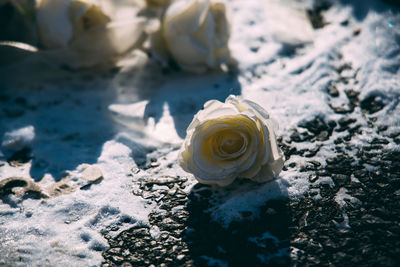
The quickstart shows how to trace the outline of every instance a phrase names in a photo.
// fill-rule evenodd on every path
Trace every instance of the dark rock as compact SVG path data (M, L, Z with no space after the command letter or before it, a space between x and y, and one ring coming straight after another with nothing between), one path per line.
M341 114L345 114L350 113L355 109L351 108L347 108L347 109L343 107L335 107L331 105L330 104L331 109L336 113Z
M327 10L331 7L331 4L327 2L316 2L312 9L307 10L308 17L314 29L318 29L324 27L327 23L324 18L323 16L323 12Z
M350 177L346 175L340 174L334 174L333 173L332 178L335 184L339 187L341 187L349 183L350 183Z
M351 105L356 106L359 104L359 93L355 91L352 89L347 89L349 90L345 90L346 95L348 98L351 104Z
M343 127L355 122L356 120L352 118L348 117L345 117L339 120L339 125Z
M329 135L328 131L321 131L316 138L318 141L324 141L329 139Z
M308 129L309 131L315 134L319 134L321 132L325 130L328 130L329 128L322 118L318 117L317 116L314 120L305 122L304 123L300 123L299 126L300 127Z
M389 144L389 141L383 138L374 138L371 142L371 144Z
M336 127L337 125L337 124L334 120L330 120L328 123L328 126L332 129Z
M292 168L296 167L296 163L294 162L290 163L288 166L291 168Z
M328 88L328 94L332 97L337 97L339 96L339 92L335 85L330 85Z
M384 108L385 104L384 103L378 96L372 95L367 97L360 102L360 106L364 113L365 112L371 114L375 113L379 111Z
M290 137L292 141L293 140L295 142L301 142L305 141L305 140L304 136L300 135L301 134L296 131L294 131Z
M388 126L384 125L382 125L378 127L378 132L383 132L387 130L388 128Z
M354 28L353 35L353 36L357 36L361 33L361 29L360 28L356 28L355 30Z
M309 180L312 184L313 183L318 180L318 176L316 174L312 174L309 176Z
M22 164L26 163L33 158L31 154L31 149L29 148L24 148L22 149L17 151L12 154L7 160L8 163L13 166L18 166Z
M339 137L340 138L335 139L334 142L335 145L341 144L345 141L343 139Z
M316 147L305 152L304 155L306 157L312 157L316 155L320 149L320 146L316 146Z
M344 63L344 64L340 66L335 70L340 74L345 70L351 70L352 68L352 67L351 63Z
M343 21L340 23L342 26L348 26L349 22L349 20L347 19Z

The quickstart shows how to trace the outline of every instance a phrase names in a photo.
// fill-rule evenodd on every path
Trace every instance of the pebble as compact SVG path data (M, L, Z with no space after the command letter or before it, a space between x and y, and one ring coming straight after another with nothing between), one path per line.
M339 92L337 88L335 87L337 86L331 85L328 88L328 94L332 97L337 97L339 96Z
M352 123L356 122L356 120L352 118L348 117L345 117L339 120L339 125L343 127L343 126L347 126Z
M333 174L332 177L333 180L338 187L341 187L349 183L350 183L351 180L349 176L341 174Z
M152 184L163 185L177 182L177 179L172 177L161 177L159 178L155 178L157 179L150 178L145 181L146 184Z
M367 97L360 102L360 106L363 111L367 113L372 114L377 112L384 108L385 105L381 98L382 97L374 96L376 95L372 95Z
M310 182L313 183L318 180L318 176L315 174L311 174L308 179L309 179Z
M140 172L140 169L136 167L135 167L131 169L131 172L134 174L136 174Z
M92 165L90 165L84 170L81 177L86 180L90 183L94 183L99 181L99 180L103 179L103 174L100 168L96 166Z

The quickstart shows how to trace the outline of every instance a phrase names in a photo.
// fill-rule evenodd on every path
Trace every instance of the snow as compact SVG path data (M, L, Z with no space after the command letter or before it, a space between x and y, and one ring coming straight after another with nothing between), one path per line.
M7 150L19 150L24 148L30 145L34 139L35 137L34 127L31 125L28 126L14 130L10 132L6 132L4 135L2 143L2 147Z
M71 262L76 266L96 266L102 261L101 252L109 246L100 232L107 228L112 229L114 225L119 227L118 231L111 231L107 233L114 237L121 231L136 225L143 225L148 223L147 219L148 213L155 207L145 203L142 199L134 197L131 193L131 184L127 175L135 164L130 156L132 152L129 148L122 144L114 141L110 141L105 143L97 165L103 173L105 180L98 184L92 184L89 190L81 189L69 194L65 194L54 198L44 199L40 201L33 199L27 199L22 202L10 199L2 200L1 209L10 213L0 218L0 228L5 237L13 237L11 241L1 244L0 249L3 255L21 254L20 248L24 248L24 258L33 264L45 263L49 266L71 266ZM78 171L71 171L70 176L78 182L80 176Z
M329 81L337 79L335 70L341 62L348 62L356 72L347 75L356 75L358 83L351 82L348 86L360 93L360 101L374 94L387 104L383 109L373 114L379 123L392 125L395 130L400 128L399 110L400 94L400 16L381 1L350 1L346 4L337 2L325 13L326 26L313 32L311 42L297 48L292 54L273 34L274 22L265 17L269 1L230 0L229 4L233 11L233 28L230 46L233 56L238 62L239 74L211 73L196 75L172 71L164 75L157 65L146 60L144 55L136 52L121 63L120 71L116 74L101 70L94 74L89 71L73 72L57 69L50 63L35 59L1 69L2 94L10 95L13 99L1 102L1 109L16 116L7 117L3 115L0 121L0 135L2 143L0 154L0 179L20 177L36 183L48 197L39 199L10 196L0 201L0 253L0 265L21 259L21 265L62 266L98 266L102 260L101 252L108 246L101 232L114 236L125 229L138 225L148 225L148 213L159 212L155 204L131 193L143 179L178 175L189 178L184 192L190 193L196 180L177 166L176 159L188 125L196 113L208 99L224 100L229 94L239 94L260 104L280 123L278 134L284 136L300 122L320 116L327 120L339 118L329 106L325 91ZM258 216L259 208L271 199L299 199L309 190L308 174L299 172L297 167L282 172L279 179L265 184L236 183L228 190L213 187L216 197L209 211L213 219L226 227L233 221L240 220L241 211L251 211L253 219ZM29 147L34 158L21 166L13 166L5 160L10 153L24 147ZM88 184L82 174L89 165L98 168L104 177L100 181ZM377 135L372 129L351 141L352 145L367 144ZM359 203L342 188L334 198L341 206L346 205L346 200ZM323 147L313 159L324 164L324 159L333 157L336 153ZM153 156L160 166L147 170L139 169ZM203 256L209 263L224 266L225 262ZM354 112L358 123L365 121L361 112ZM149 232L155 237L161 233L154 226ZM315 144L306 145L298 144L299 149L311 149ZM330 177L323 177L319 182L332 184ZM343 92L347 87L338 84L338 91ZM349 26L342 26L343 20L349 20ZM353 35L356 28L361 30L360 35ZM67 186L60 192L56 190L63 184ZM24 98L26 103L14 100L18 98ZM295 156L290 159L295 162L299 159ZM30 71L39 68L41 73ZM348 227L346 223L337 227ZM312 1L305 1L308 7Z
M224 188L218 190L218 197L214 200L215 202L213 206L208 210L216 221L220 222L223 227L228 227L232 221L239 221L242 219L241 212L251 212L251 217L256 219L259 215L259 207L265 205L266 201L273 199L281 199L283 200L288 198L288 191L289 183L283 179L279 179L270 183L251 185L237 185L232 188L230 192L225 192Z
M360 200L356 198L351 196L352 195L347 194L348 190L344 188L340 188L335 197L335 201L342 207L348 205L348 202L355 205L361 205L361 201Z

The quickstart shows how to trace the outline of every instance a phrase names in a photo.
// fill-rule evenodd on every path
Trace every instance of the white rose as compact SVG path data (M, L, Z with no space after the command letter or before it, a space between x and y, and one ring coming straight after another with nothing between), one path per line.
M312 42L314 33L310 20L307 15L307 11L303 2L288 0L269 0L265 2L267 6L266 11L266 20L270 27L269 30L274 39L287 45L296 46Z
M167 52L178 64L183 69L188 71L203 72L208 69L213 69L221 67L221 65L229 63L230 59L230 54L228 46L228 42L230 35L230 24L226 7L225 2L221 0L175 0L167 9L162 20L162 30L159 37L155 38L158 43L162 42ZM156 44L158 47L163 45ZM155 50L161 50L159 47Z
M111 17L112 9L112 4L106 5L107 1L102 1L103 5L99 2L94 0L41 0L38 5L36 12L37 26L41 45L47 50L54 51L54 55L66 64L72 67L85 67L94 65L111 59L126 52L133 47L140 38L143 32L143 28L144 21L137 19L118 21Z
M230 95L224 103L214 100L206 102L203 109L197 113L187 130L187 135L179 155L179 163L185 171L192 173L199 182L207 184L216 184L223 186L231 184L235 178L247 178L259 182L266 182L277 176L283 168L284 157L282 152L277 145L274 129L277 125L275 121L271 119L266 111L256 103Z

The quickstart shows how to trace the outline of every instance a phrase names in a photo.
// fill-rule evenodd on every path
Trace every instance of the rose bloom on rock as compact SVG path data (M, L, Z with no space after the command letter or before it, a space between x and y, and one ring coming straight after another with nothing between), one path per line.
M154 53L165 62L167 57L171 58L184 70L192 72L204 72L209 69L216 69L233 63L228 46L230 34L230 20L225 1L219 0L175 0L169 5L161 19L161 24L158 31L153 34L151 38L151 45Z
M113 18L113 3L109 1L81 0L42 0L38 2L36 10L36 20L40 43L43 49L52 57L73 68L88 67L113 59L135 47L143 32L144 20L132 18L131 20L118 21Z
M246 178L258 182L270 181L279 175L284 163L284 157L276 142L275 130L277 126L276 121L270 118L267 112L256 103L231 95L226 99L225 103L215 100L211 100L205 103L204 109L197 113L187 130L187 135L178 158L180 166L186 171L192 173L200 183L209 184L217 184L221 186L226 186L230 184L237 178Z

